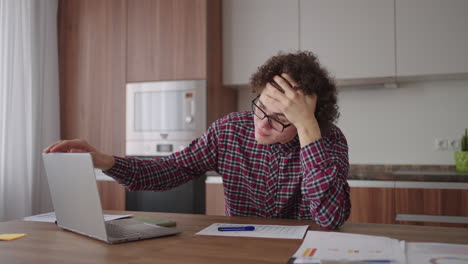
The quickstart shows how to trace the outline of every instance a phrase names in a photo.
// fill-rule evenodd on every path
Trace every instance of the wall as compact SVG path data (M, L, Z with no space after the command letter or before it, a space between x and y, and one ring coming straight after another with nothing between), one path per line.
M351 164L428 164L453 165L453 151L436 151L434 145L435 138L459 139L468 125L468 80L453 80L451 81L430 81L401 83L398 88L371 87L351 88L340 88L339 103L341 115L337 124L343 131L348 139L350 160ZM250 100L255 97L250 88L241 88L238 93L238 111L250 110Z

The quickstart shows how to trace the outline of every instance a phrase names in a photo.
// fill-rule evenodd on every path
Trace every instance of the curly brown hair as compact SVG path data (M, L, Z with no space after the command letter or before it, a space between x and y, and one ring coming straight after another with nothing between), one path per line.
M281 52L267 60L251 77L250 84L255 92L260 94L268 82L273 82L273 77L282 73L286 73L290 76L301 86L297 88L303 90L305 94L317 94L317 103L315 113L316 118L319 124L322 134L326 134L333 123L338 119L339 115L337 100L337 89L335 83L329 76L327 70L320 65L317 57L312 52L306 51L300 51L295 53L285 53Z

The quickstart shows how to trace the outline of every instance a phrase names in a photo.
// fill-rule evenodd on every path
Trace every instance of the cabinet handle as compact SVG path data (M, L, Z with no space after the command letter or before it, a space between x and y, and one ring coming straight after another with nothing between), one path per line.
M468 223L468 217L466 216L455 216L437 215L415 214L396 214L396 216L395 220L398 221L402 221L423 222L427 222L448 223L461 223L463 224Z

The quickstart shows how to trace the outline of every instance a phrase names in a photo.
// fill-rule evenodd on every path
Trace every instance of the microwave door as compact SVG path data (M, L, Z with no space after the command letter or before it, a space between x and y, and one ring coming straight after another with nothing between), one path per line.
M185 121L183 117L185 105L184 107L183 101L184 93L177 91L158 91L154 92L140 92L135 94L134 115L134 129L138 132L162 132L179 131L184 130Z

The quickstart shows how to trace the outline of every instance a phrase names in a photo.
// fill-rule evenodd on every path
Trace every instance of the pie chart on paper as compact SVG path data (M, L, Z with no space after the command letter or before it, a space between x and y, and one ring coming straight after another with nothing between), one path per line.
M441 257L437 258L434 258L430 259L429 263L432 264L468 264L468 258L452 257Z

